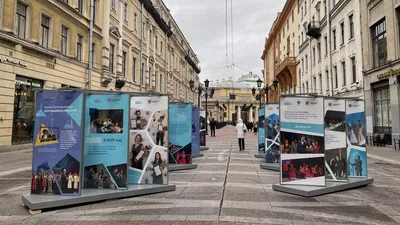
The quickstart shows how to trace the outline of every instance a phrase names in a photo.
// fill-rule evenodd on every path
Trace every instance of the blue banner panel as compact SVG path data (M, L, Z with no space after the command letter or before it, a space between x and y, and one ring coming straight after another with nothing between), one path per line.
M129 95L123 94L86 94L85 119L85 134L84 157L84 170L85 174L84 181L84 188L127 189L127 160L128 162L127 151L128 137Z
M265 153L265 127L264 123L265 115L265 109L263 108L259 108L258 111L258 153L261 154Z
M81 125L82 121L83 93L76 91L41 91L36 93L36 104L33 151L31 193L34 194L49 194L72 195L80 195L80 185L82 153L82 129Z
M200 146L206 146L206 127L207 123L206 119L206 115L205 111L200 111Z
M279 125L280 121L279 116L279 104L266 104L265 107L265 136L266 140L265 143L266 151L266 155L265 159L266 163L279 163L280 161L280 130Z
M172 164L192 164L192 128L191 124L192 118L192 105L184 103L170 103L169 106L169 130L168 128L169 134L169 162Z
M200 111L198 107L193 107L192 112L192 154L200 154L200 115Z

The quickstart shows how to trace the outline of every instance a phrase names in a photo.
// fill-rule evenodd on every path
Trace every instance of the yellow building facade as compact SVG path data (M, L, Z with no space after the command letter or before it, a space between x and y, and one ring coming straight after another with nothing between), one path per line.
M32 139L34 120L33 114L35 101L34 89L88 88L90 5L90 0L47 1L27 0L0 0L0 145L30 143ZM200 70L198 59L162 1L153 1L159 5L153 5L150 0L119 0L99 1L95 0L94 11L93 42L93 66L91 80L91 90L119 90L116 80L124 81L121 91L170 93L173 97L170 101L189 101L193 102L197 100L189 86L189 80L194 80L197 86ZM160 24L155 11L165 17L164 24ZM172 32L167 34L168 29Z

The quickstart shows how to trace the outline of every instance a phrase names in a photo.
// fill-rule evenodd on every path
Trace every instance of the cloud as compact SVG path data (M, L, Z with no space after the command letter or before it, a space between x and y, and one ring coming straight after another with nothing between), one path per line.
M201 82L206 79L215 80L230 77L230 70L226 68L226 19L225 1L221 0L164 0L165 4L170 10L176 22L200 60L200 65L202 69L200 76ZM256 74L260 75L263 68L263 63L260 58L264 48L264 41L274 20L278 12L281 11L285 3L285 0L233 0L233 27L234 65L235 63L233 78L238 79L241 75L251 71ZM230 0L228 0L228 52L229 60L228 65L232 65L232 48Z

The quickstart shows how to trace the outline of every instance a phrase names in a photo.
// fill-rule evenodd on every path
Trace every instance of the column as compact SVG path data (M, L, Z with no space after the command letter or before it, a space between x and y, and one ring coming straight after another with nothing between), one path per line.
M399 115L400 111L400 97L399 99L400 91L400 84L396 84L394 85L390 85L389 92L390 90L390 104L391 106L389 110L391 110L392 119L392 142L394 145L394 141L393 139L399 139L400 137L400 120L399 116L393 116L395 115ZM392 84L396 82L397 77L393 76L390 80L389 78L389 83Z
M237 117L238 120L241 119L241 108L242 107L238 106Z
M259 106L257 105L255 108L255 117L253 122L258 121L258 110Z
M249 120L251 122L253 122L253 107L250 107Z

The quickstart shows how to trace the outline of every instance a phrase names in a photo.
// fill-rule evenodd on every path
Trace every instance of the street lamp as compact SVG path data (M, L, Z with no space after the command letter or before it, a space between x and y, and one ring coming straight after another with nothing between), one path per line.
M206 119L205 117L206 121L206 135L208 135L208 122L207 124L208 120L208 93L209 81L207 78L204 82L205 86L205 91L206 107L205 105Z
M192 92L193 92L194 90L193 91L194 86L194 82L192 79L189 81L189 85ZM192 93L192 100L194 104L194 94Z

